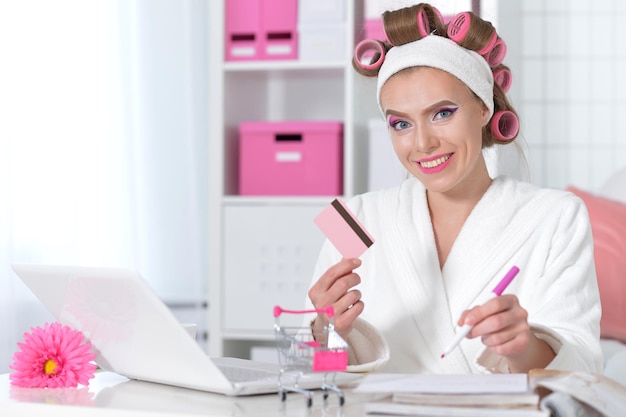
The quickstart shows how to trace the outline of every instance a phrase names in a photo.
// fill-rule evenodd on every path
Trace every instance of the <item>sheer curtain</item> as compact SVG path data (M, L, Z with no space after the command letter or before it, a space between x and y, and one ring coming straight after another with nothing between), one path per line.
M206 129L207 105L206 3L201 0L0 0L0 372L8 372L12 355L26 330L52 319L10 269L11 262L131 267L137 269L167 303L200 305L206 292L207 140Z

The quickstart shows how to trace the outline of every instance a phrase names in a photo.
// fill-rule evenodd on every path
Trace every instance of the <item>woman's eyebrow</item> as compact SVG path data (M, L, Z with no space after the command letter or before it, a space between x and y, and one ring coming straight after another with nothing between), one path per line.
M385 111L385 118L390 117L388 116L404 117L408 117L408 114L403 112L399 112L391 109Z
M430 113L435 110L445 107L458 106L458 104L450 100L442 100L440 101L435 103L428 107L424 110L424 113Z
M423 114L427 114L431 113L436 110L443 107L458 106L458 104L450 100L441 100L425 108L422 112ZM385 116L386 118L392 115L399 117L408 117L409 115L408 113L396 111L392 109L385 110Z

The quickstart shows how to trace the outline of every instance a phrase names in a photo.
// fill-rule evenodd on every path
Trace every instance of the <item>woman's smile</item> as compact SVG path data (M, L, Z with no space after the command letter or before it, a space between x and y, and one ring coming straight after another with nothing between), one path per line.
M446 162L448 162L453 155L452 153L443 155L432 158L428 158L421 160L417 161L418 165L422 168L423 171L428 173L437 168L444 169L444 164L447 165Z

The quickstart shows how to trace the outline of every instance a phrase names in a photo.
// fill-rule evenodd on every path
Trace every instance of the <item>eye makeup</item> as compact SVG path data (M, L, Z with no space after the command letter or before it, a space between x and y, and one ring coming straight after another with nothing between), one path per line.
M390 127L394 127L396 123L400 121L401 119L398 117L394 116L390 116L388 119L388 123Z
M446 119L454 114L459 108L460 107L442 107L435 111L434 118L437 119ZM446 116L442 115L442 113L448 113Z

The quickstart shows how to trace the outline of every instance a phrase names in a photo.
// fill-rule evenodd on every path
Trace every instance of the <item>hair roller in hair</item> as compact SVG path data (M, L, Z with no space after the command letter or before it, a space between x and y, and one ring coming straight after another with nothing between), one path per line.
M488 42L480 49L476 51L479 54L484 56L485 55L491 52L494 47L496 44L498 37L496 30L494 28Z
M508 92L511 86L512 82L512 75L510 70L505 66L501 66L494 69L493 72L494 82L499 85L502 90L506 93Z
M436 14L438 18L440 23L443 24L444 20L444 19L443 15L439 9L434 6L430 6L430 7L435 14Z
M420 30L420 34L426 33L423 36L426 36L435 33L441 36L445 34L444 19L442 14L436 7L427 4L423 4L421 9L418 13L418 30ZM428 21L428 25L423 27L423 29L419 29L419 24L420 18L419 14L423 14L422 22Z
M497 40L497 33L494 27L488 22L481 19L475 15L469 12L461 12L454 16L447 26L447 36L461 46L474 51L481 55L489 53L494 46Z
M444 27L439 12L436 8L424 3L383 13L383 22L385 31L387 38L391 44L397 46L412 42L423 38L434 33L444 34Z
M362 68L368 70L375 70L379 68L384 61L385 55L385 47L381 41L371 39L367 39L358 43L354 51L354 62Z
M434 28L431 29L431 27L428 14L424 7L423 7L418 10L417 15L417 26L419 33L422 38L428 36Z
M501 140L508 141L513 139L517 136L519 129L519 120L516 114L509 110L500 110L494 114L490 125L492 134L497 138Z
M453 40L457 43L461 43L465 38L468 32L471 25L471 20L469 12L463 12L457 14L448 24L447 31L448 37Z
M507 52L507 48L505 42L499 37L498 37L495 44L488 54L483 55L489 64L492 68L497 66L501 64L505 57Z

